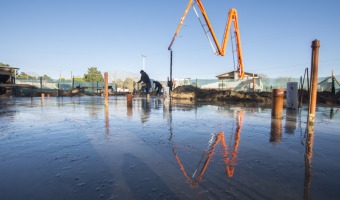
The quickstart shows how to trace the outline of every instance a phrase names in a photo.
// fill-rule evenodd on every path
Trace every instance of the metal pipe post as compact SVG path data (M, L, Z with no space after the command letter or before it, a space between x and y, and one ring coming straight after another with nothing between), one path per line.
M133 97L131 93L128 93L127 96L127 107L132 107L132 99Z
M108 72L105 72L104 75L104 91L105 103L107 106L108 102Z
M314 40L312 43L312 56L311 71L310 96L309 108L308 119L308 125L309 127L314 125L315 119L316 104L317 98L317 94L318 74L318 67L319 53L320 41L318 40Z
M277 119L282 119L283 101L284 93L284 89L273 89L272 94L272 118Z

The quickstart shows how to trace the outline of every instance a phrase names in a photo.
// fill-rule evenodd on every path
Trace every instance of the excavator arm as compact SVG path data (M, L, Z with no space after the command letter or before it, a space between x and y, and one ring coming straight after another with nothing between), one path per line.
M218 55L225 56L225 52L229 35L229 33L231 26L232 21L234 25L234 26L236 45L236 49L238 57L238 64L239 78L243 78L244 76L244 70L241 43L239 28L238 23L238 17L236 9L233 9L233 8L229 10L228 18L225 29L222 42L222 47L220 44L217 39L216 35L208 17L208 16L201 1L202 0L195 0L195 2L198 6L202 14L208 28L210 34L213 39L215 45L217 50L216 54ZM189 2L187 6L183 16L181 19L176 31L170 44L167 50L171 50L172 44L173 46L174 41L177 36L187 14L191 6L194 6L193 1L194 0L189 0Z

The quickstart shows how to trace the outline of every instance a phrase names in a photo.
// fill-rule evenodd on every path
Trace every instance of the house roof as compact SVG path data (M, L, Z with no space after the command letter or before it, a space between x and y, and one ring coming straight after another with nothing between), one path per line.
M16 68L5 66L0 66L0 74L3 75L11 75L11 71L14 69L18 69L20 68Z
M18 68L6 66L4 66L0 65L0 70L7 70L16 69L20 69Z

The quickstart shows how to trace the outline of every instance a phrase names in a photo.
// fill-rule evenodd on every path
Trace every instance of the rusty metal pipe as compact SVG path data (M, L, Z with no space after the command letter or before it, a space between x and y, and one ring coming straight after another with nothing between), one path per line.
M127 94L127 105L128 107L132 107L132 101L133 97L132 99L132 94L128 93L130 94Z
M315 121L315 114L316 108L317 94L318 74L318 67L319 53L320 41L318 40L314 40L312 43L312 50L311 77L310 90L311 88L310 97L309 107L308 120L308 124L309 126L313 126Z
M272 118L281 119L282 119L283 101L284 93L284 89L278 88L280 89L273 89L272 94Z
M105 104L108 104L108 72L105 72L104 75L104 92Z

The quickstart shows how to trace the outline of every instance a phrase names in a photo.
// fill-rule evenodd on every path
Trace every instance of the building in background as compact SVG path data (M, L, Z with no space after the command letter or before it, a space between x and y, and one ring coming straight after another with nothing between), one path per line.
M261 80L258 75L253 73L245 72L245 75L243 79L239 79L238 76L238 71L231 71L215 76L218 78L217 82L204 85L201 86L202 89L208 89L229 90L246 92L253 91L253 86L255 81L255 90L258 91L262 91L263 89L263 85Z
M0 68L0 95L4 94L11 93L11 89L10 88L11 84L15 84L15 75L18 68L8 67L10 66L5 66L1 65Z

